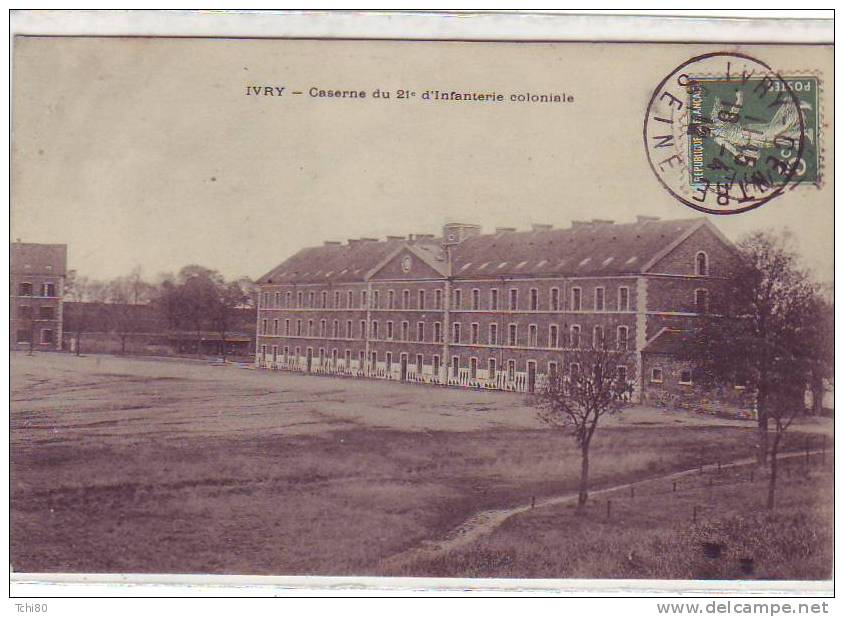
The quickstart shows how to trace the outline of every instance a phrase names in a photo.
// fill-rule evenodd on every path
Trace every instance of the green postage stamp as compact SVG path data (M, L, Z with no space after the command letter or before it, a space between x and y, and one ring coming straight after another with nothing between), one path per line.
M727 80L722 77L695 77L689 89L689 179L691 187L725 185L747 180L772 186L818 184L821 180L821 154L819 144L819 89L821 83L817 75L784 77L774 81L766 76L752 76L743 80L739 75ZM765 167L766 173L757 172L749 177L740 177L742 167L760 169L756 164L777 161Z

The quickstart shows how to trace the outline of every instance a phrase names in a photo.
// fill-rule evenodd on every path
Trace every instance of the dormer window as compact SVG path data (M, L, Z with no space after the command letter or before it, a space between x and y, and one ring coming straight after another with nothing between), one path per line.
M708 276L708 258L705 252L700 251L696 254L695 263L695 274L699 276Z

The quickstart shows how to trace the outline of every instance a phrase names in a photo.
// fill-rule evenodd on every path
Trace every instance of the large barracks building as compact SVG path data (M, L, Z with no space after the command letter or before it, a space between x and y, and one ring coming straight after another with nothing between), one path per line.
M258 367L523 392L533 391L548 372L568 369L565 350L601 344L629 351L628 374L635 379L637 399L680 397L694 389L693 369L677 356L684 337L736 259L735 249L716 227L704 219L666 220L640 216L636 222L619 224L606 220L576 222L564 230L536 224L529 232L500 227L490 234L473 224L445 224L440 238L430 234L352 239L301 250L259 279L260 290L256 358Z

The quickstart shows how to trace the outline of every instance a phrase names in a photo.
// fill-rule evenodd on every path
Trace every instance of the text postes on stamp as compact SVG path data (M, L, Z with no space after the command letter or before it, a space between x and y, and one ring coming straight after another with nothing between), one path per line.
M650 166L663 186L682 203L701 211L716 214L734 214L758 207L800 183L811 183L819 181L818 124L818 77L783 77L760 60L738 53L712 53L694 58L679 66L660 83L651 97L644 123L643 139Z

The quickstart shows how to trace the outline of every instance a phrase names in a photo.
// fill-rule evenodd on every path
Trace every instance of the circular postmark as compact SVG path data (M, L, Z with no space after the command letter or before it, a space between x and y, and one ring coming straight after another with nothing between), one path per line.
M782 193L792 183L801 161L806 133L799 100L786 81L768 65L750 56L738 53L718 52L695 57L680 65L660 82L652 95L644 121L643 140L649 163L661 185L680 202L699 211L715 214L736 214L761 206Z

